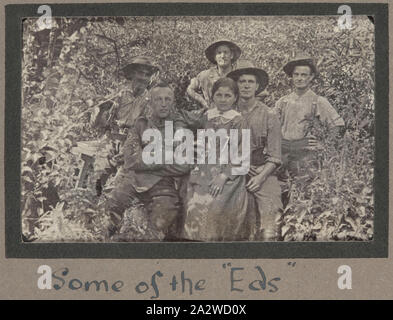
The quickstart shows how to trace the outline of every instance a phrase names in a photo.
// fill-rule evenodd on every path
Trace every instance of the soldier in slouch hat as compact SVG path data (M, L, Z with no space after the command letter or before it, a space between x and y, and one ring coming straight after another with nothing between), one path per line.
M96 188L101 189L110 175L115 173L124 160L122 150L122 145L129 129L133 126L136 119L141 116L150 113L149 106L149 97L148 90L153 84L153 76L159 72L160 68L154 64L153 59L148 56L136 56L126 65L120 70L126 80L122 85L121 90L114 96L99 105L96 109L95 115L92 120L92 126L101 132L105 131L112 145L110 153L108 157L95 157L105 159L103 163L97 160L95 166L99 176ZM106 141L105 137L102 138Z
M199 73L196 77L192 79L190 84L187 89L187 92L189 96L198 102L206 109L210 109L212 100L211 93L213 85L218 79L224 77L236 68L236 62L241 54L241 49L233 42L226 40L221 40L213 43L205 50L205 56L214 66Z
M317 151L323 148L321 141L312 132L312 124L315 119L323 123L327 123L333 131L338 131L345 126L344 121L327 99L314 93L310 88L312 81L319 73L312 57L299 52L295 57L282 67L285 73L292 78L293 86L293 91L289 94L281 98L276 102L275 109L280 118L283 141L283 164L281 171L287 170L292 177L297 176L304 160L311 156Z
M239 95L238 110L244 118L245 122L244 127L250 129L251 137L251 157L250 162L251 166L248 174L246 188L255 201L257 216L255 223L256 227L255 240L270 241L276 241L278 233L278 222L281 215L282 204L281 201L281 190L277 178L274 173L281 163L281 142L280 123L277 115L257 98L257 95L264 90L268 83L268 74L263 70L255 67L253 63L247 60L239 61L237 69L227 75L238 83L239 91Z

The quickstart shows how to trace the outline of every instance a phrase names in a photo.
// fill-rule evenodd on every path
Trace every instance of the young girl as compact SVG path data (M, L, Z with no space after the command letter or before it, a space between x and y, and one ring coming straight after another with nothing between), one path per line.
M191 173L187 191L185 223L183 233L183 238L191 240L204 241L222 241L247 240L250 233L249 226L250 217L247 216L247 208L248 198L245 186L245 175L232 175L233 164L228 156L228 164L220 164L220 150L226 147L216 142L216 164L210 164L207 159L212 147L207 147L205 164L198 164ZM220 129L225 129L228 138L231 129L237 129L238 137L238 145L242 146L241 133L243 119L240 113L235 110L239 92L236 82L228 78L221 78L213 85L212 96L214 107L199 117L199 128L212 129L216 132ZM230 146L230 141L225 141Z

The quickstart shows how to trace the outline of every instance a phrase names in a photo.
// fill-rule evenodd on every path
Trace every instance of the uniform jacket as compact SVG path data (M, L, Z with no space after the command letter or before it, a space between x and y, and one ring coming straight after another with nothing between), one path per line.
M142 142L142 135L145 130L151 128L158 129L161 133L163 142L165 139L165 126L163 121L159 123L145 117L139 117L135 123L135 125L129 132L123 147L124 153L124 157L123 174L127 174L131 177L134 188L139 192L144 192L150 189L164 177L180 177L186 175L190 170L189 165L167 164L163 161L159 164L145 164L142 157L143 148L149 143ZM184 127L184 123L179 119L175 119L175 117L171 117L165 120L166 121L172 121L175 133L177 129ZM163 147L163 156L164 154L164 145Z

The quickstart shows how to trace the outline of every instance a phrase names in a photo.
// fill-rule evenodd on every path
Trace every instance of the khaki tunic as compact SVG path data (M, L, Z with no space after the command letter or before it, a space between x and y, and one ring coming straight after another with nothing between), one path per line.
M318 117L323 122L327 121L332 127L337 126L344 126L345 124L343 120L326 98L317 95L310 89L300 97L294 92L279 99L275 105L275 109L281 120L282 134L283 139L290 140L295 140L304 138L306 136L307 122L306 120L313 116Z
M345 126L344 121L327 99L316 94L310 89L300 96L294 92L279 99L276 104L275 109L280 118L283 141L282 156L283 154L283 166L281 170L280 176L282 180L286 180L286 176L285 169L287 169L292 176L305 175L310 175L310 166L316 166L317 162L314 160L316 153L313 151L307 151L305 148L308 144L307 136L309 135L309 120L318 119L323 123L327 123L330 127Z
M122 93L120 97L118 102L118 106L115 111L114 120L116 120L119 127L129 127L133 126L137 118L142 116L149 117L150 115L150 111L149 104L150 100L149 95L147 89L139 96L135 97L131 90L127 90Z
M165 138L165 130L164 123L159 124L142 117L137 119L135 125L130 131L123 147L124 151L124 164L118 172L115 178L115 187L108 196L107 207L111 214L112 224L119 225L124 212L128 208L136 203L141 203L150 209L150 220L155 227L167 233L169 228L178 217L179 211L181 207L176 179L180 179L189 173L190 169L187 165L167 164L145 164L142 157L143 148L146 144L142 142L142 137L144 130L152 128L157 129L161 132L164 142ZM171 119L167 119L167 121L173 121L174 133L179 128L183 127L182 122Z
M251 130L251 165L260 167L268 162L274 163L278 167L281 163L281 128L279 120L274 111L261 102L257 100L254 106L248 111L241 111L244 118L244 127ZM255 240L275 240L278 231L277 222L281 214L282 207L281 196L281 189L276 175L274 173L268 177L259 190L253 193L248 193L251 199L254 199L255 203L248 208L249 212L256 209L256 216L253 222L255 226L255 235L250 236ZM254 217L250 213L249 217Z
M198 93L202 93L205 100L212 109L212 89L215 82L219 79L226 76L219 75L217 66L215 66L210 68L199 73L196 77L191 80L189 87ZM234 67L231 71L235 70Z

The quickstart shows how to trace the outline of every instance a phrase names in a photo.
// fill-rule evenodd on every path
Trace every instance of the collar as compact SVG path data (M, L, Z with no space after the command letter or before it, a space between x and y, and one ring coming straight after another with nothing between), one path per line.
M228 74L236 69L236 65L232 64L232 67L230 71L226 74L222 76L220 75L218 70L218 66L214 66L209 69L209 77L212 78L220 77L224 77Z
M305 97L312 97L316 95L313 91L309 88L304 94L300 96L294 91L290 94L290 98L292 98L297 100Z
M262 102L256 99L254 105L247 111L242 112L245 114L250 114L258 107L262 105ZM237 109L240 110L240 109L239 105Z
M140 95L136 96L135 97L134 90L128 87L123 87L121 90L121 95L124 95L129 94L136 99L141 98L147 98L148 96L148 89L145 89Z
M207 116L208 120L210 120L219 117L226 118L224 119L230 120L234 119L236 117L241 115L239 112L233 109L223 112L219 111L216 107L212 109L209 109L207 112Z

